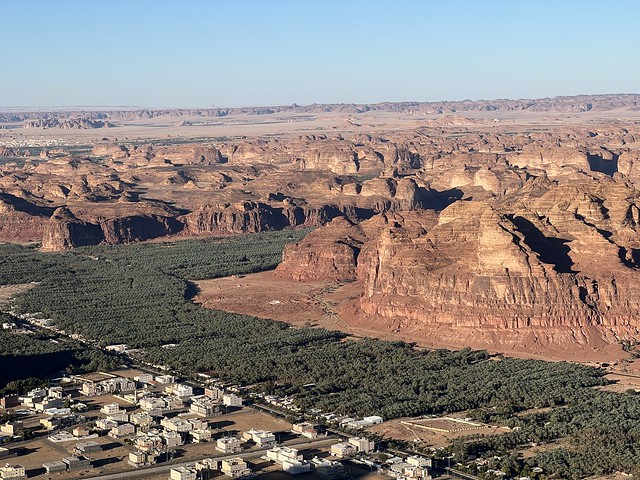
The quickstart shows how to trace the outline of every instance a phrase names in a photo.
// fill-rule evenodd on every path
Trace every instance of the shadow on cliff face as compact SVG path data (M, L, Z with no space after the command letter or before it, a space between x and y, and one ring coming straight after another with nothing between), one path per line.
M509 217L518 232L524 235L524 242L531 250L535 252L543 263L553 265L554 270L559 273L576 273L572 268L574 264L569 255L570 247L566 246L567 240L545 236L534 224L525 218L520 216Z
M591 171L600 172L605 174L611 176L618 171L618 155L612 154L613 158L611 159L606 159L601 156L597 155L587 155L587 160L588 160Z
M427 209L433 209L440 212L453 203L462 199L464 195L463 191L457 188L447 190L439 191L432 189L427 190L422 187L419 191L420 195L420 207Z
M0 200L3 201L12 206L18 211L30 214L31 215L37 215L49 217L52 215L55 209L54 208L38 206L16 196L6 193L2 192L0 195Z

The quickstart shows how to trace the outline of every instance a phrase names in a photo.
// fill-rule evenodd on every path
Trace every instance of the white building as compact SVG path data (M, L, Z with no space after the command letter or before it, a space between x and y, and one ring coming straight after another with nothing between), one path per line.
M348 443L356 448L357 453L369 453L374 450L375 446L374 442L362 437L353 437L348 439Z
M173 384L166 388L167 393L175 395L179 397L189 397L193 396L193 389L191 386L184 384Z
M237 407L241 407L243 403L243 402L242 398L232 393L228 393L230 394L224 394L222 398L223 405L228 406Z
M197 473L196 469L186 466L179 466L171 469L170 474L170 480L196 480Z
M283 471L293 475L302 473L311 472L311 465L307 462L303 460L302 454L299 454L297 449L286 447L275 447L272 449L267 451L266 457L271 460L282 466Z
M225 437L217 440L215 449L223 453L228 454L232 454L239 453L243 450L242 443L240 439L236 437Z
M258 446L263 448L267 448L276 445L276 439L274 434L268 431L251 429L252 430L247 431L242 434L242 439L246 441L251 440Z
M147 373L141 373L140 375L134 376L134 380L140 383L147 384L151 384L153 381L153 377L151 374Z
M175 383L175 376L169 375L159 375L155 377L155 381L158 383L163 384L168 384Z
M314 456L310 463L318 475L327 480L337 480L346 477L347 472L344 466L341 462L322 459Z
M307 438L316 438L318 435L318 431L314 424L307 422L301 422L303 423L292 424L292 432L298 434Z
M109 403L111 404L107 404L103 405L100 409L100 412L109 415L121 412L120 405L116 403Z

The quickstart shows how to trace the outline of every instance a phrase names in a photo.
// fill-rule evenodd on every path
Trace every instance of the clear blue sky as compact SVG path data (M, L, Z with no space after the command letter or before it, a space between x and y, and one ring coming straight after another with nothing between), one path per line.
M232 106L417 100L421 101L537 97L586 93L640 93L640 0L385 0L197 0L1 0L2 37L2 73L0 77L0 106L135 105L149 107L178 106Z

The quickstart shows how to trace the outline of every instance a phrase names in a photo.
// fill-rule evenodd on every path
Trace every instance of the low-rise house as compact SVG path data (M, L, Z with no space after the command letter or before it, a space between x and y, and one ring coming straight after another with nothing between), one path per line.
M129 414L125 411L121 411L119 412L107 415L107 419L120 423L125 423L129 422Z
M189 397L193 396L193 389L191 386L184 384L177 383L168 386L165 390L168 393L180 397Z
M197 475L197 471L195 468L187 466L178 466L171 469L170 474L170 480L196 480Z
M92 453L98 452L102 450L102 446L98 443L94 441L87 441L85 442L77 443L74 448L74 453L78 455L83 456L87 454Z
M97 420L95 424L97 429L102 430L110 430L118 426L118 422L111 420L102 418Z
M344 466L341 462L322 459L315 457L310 462L312 467L319 476L326 480L336 480L344 478L348 476L348 473Z
M251 475L251 471L248 467L246 463L240 458L234 458L227 460L222 460L220 469L223 474L231 478L240 478L246 476Z
M55 461L48 463L43 463L42 465L45 470L45 474L49 475L57 473L63 473L67 471L67 465L62 461Z
M225 393L224 390L216 386L210 386L205 388L205 396L213 400L220 401L222 398Z
M119 404L115 403L109 403L111 404L107 404L103 405L100 409L100 412L109 415L120 413L122 411Z
M145 384L151 384L153 381L153 375L152 375L148 373L141 373L140 375L136 376L134 376L134 380L140 383Z
M59 428L61 425L61 421L60 417L54 416L52 417L45 418L39 420L40 425L42 425L45 429L49 430L53 430Z
M228 454L232 454L239 453L243 450L242 443L240 439L236 437L224 437L217 440L215 449L223 453Z
M176 376L168 375L159 375L155 377L155 381L160 384L168 384L175 383L176 378L174 377Z
M292 424L292 432L298 434L307 438L316 438L318 435L318 428L313 424L309 422L301 422L303 423Z
M192 431L193 427L192 423L187 420L178 417L170 418L165 417L161 420L160 425L167 431L172 431L176 432L185 433Z
M12 480L27 480L26 472L24 466L16 464L12 465L7 463L4 467L0 467L0 478L3 480L11 479Z
M286 447L275 447L272 449L267 451L266 456L268 459L273 461L282 466L283 471L292 475L309 472L311 471L311 466L308 462L303 460L302 454L299 454L297 449Z
M70 472L85 470L91 469L92 467L90 461L86 457L80 456L68 456L70 457L65 457L61 460L67 465L67 470Z
M6 409L20 405L20 403L18 395L7 395L1 398L0 399L0 408Z
M73 428L72 433L75 437L84 437L89 435L90 433L88 429L86 427L82 426L78 426Z
M152 416L145 412L138 413L133 413L129 415L129 422L137 426L142 427L150 427L153 423Z
M210 441L212 438L212 434L211 430L207 429L198 429L190 432L191 441L194 443L202 443Z
M161 435L167 448L175 448L184 444L184 442L180 433L172 431L164 431Z
M12 436L18 436L23 434L24 430L24 425L22 421L14 420L15 421L10 421L0 426L0 433Z
M356 448L357 453L369 453L373 451L375 447L374 442L367 439L368 438L357 437L353 437L348 439L348 443L352 445Z
M159 434L155 433L148 433L146 434L138 434L134 442L135 447L140 451L145 452L150 452L156 450L161 450L164 444L162 438Z
M345 442L341 442L336 444L331 445L330 450L331 455L341 459L354 457L357 453L357 450L355 446Z
M241 407L243 403L243 399L237 395L233 394L234 393L230 393L228 394L224 394L222 398L222 401L223 405L227 406L236 407Z
M127 463L132 466L136 468L155 464L159 455L157 452L150 451L150 452L135 451L129 453Z
M116 426L112 428L109 432L109 436L116 438L124 437L135 434L135 426L129 423L124 423Z
M206 417L221 415L222 413L220 406L220 404L216 401L207 397L195 397L192 402L190 406L190 412L201 416Z
M274 446L276 443L276 439L274 434L268 431L251 429L252 430L247 431L242 434L242 439L246 441L252 440L257 446L264 448L268 448Z

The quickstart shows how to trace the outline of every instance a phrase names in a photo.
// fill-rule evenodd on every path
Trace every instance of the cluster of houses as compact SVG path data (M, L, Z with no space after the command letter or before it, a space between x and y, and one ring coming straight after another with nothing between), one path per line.
M194 480L205 477L205 473L219 471L224 475L231 478L247 478L253 475L246 462L240 458L237 457L220 461L210 459L206 459L186 465L174 467L170 472L169 480Z
M220 415L231 407L242 407L243 399L234 393L229 393L216 386L206 387L204 395L194 395L193 388L186 384L176 382L176 377L169 375L154 376L144 373L133 378L133 389L125 382L120 382L115 378L93 378L83 384L82 390L108 392L117 382L120 386L118 398L137 405L141 411L131 414L117 403L104 404L100 411L105 415L95 422L95 428L116 439L128 439L136 449L129 454L128 464L137 467L155 464L162 455L168 455L176 448L188 443L200 443L212 441L214 433L206 418ZM137 384L163 386L163 391L159 393L150 393L137 390ZM234 452L238 449L229 442L224 452Z
M341 459L345 459L352 458L360 454L372 453L375 447L374 442L366 438L360 437L351 437L346 442L342 442L331 445L330 450L331 455Z
M432 480L431 473L432 462L430 458L414 455L403 459L399 457L393 457L386 462L389 466L387 472L388 475L397 480Z

